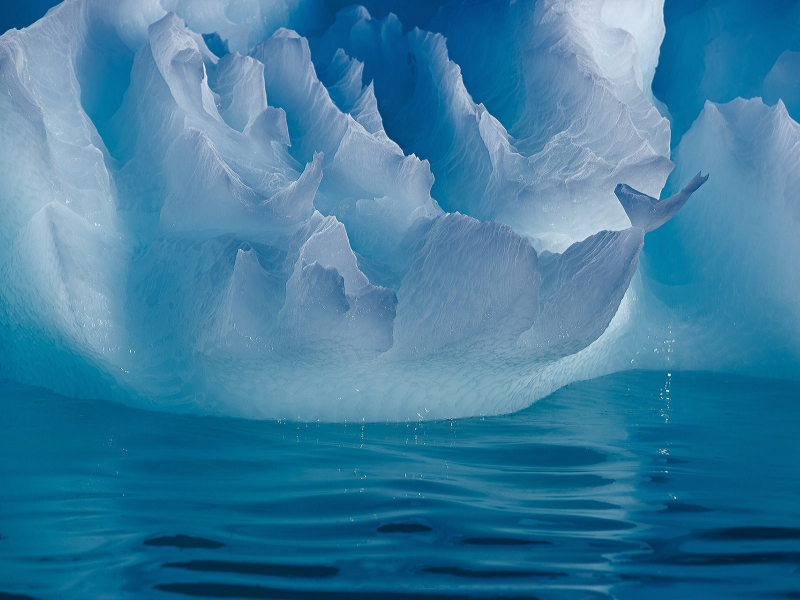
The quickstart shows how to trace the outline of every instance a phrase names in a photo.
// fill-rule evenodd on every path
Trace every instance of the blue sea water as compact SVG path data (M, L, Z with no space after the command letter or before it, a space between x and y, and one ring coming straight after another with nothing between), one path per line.
M520 413L494 418L399 424L307 424L253 421L151 412L111 403L70 399L7 382L0 393L3 428L0 443L0 598L180 598L184 597L326 599L542 598L587 599L798 598L800 589L800 384L702 373L628 372L569 386Z

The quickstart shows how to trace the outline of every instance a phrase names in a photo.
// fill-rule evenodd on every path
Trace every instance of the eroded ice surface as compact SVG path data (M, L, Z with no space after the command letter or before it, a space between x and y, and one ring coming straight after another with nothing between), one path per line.
M568 382L634 366L684 366L785 375L799 362L798 346L798 128L781 103L770 109L757 100L707 106L678 149L677 179L686 189L658 202L670 171L670 128L650 90L664 36L663 1L615 0L490 2L486 3L366 1L363 7L336 0L185 1L181 0L67 0L30 28L0 37L0 376L78 396L111 398L149 406L257 417L337 420L438 418L515 411ZM765 88L790 97L794 57L788 47L763 81ZM697 170L713 174L694 200L686 201L704 183Z

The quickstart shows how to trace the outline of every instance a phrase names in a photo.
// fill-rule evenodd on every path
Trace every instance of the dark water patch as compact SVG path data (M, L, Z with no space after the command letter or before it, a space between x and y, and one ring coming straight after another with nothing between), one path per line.
M533 540L517 538L497 537L475 537L473 538L467 538L461 541L465 544L492 546L515 546L538 545L547 545L552 543L548 541Z
M636 540L632 541L618 540L605 538L589 541L586 544L588 548L591 548L601 553L640 552L648 551L652 548L645 542Z
M396 491L398 495L409 494L423 493L427 495L435 495L442 499L449 499L454 498L459 501L463 501L469 499L479 499L485 495L481 490L453 484L452 482L444 482L429 480L421 480L405 478L397 478L392 480L387 480L386 484L392 491Z
M659 511L660 513L677 514L704 513L714 510L697 504L674 501L674 502L665 502L665 508Z
M703 533L700 537L705 539L727 541L769 541L792 540L800 539L800 529L796 528L782 527L745 526L710 530Z
M303 590L272 588L257 586L200 582L200 583L157 584L154 588L161 591L198 597L270 599L295 600L456 600L473 600L477 598L493 598L497 600L537 600L536 596L504 595L487 596L485 595L477 596L461 594L443 594L424 592L350 591Z
M519 521L520 525L529 526L551 530L564 531L602 532L619 531L625 531L633 529L637 526L632 522L614 519L577 515L566 514L557 516L545 515L540 515L535 518L526 518Z
M493 465L500 464L512 466L549 468L558 469L592 466L606 462L608 458L606 454L593 449L577 446L535 443L515 444L505 443L500 447L486 446L480 446L480 456L475 458L476 463Z
M39 557L38 562L44 563L48 563L52 562L59 563L78 562L82 560L82 557L78 556L72 557L60 557Z
M456 567L426 567L423 571L427 573L451 575L459 577L481 579L504 578L533 578L537 577L546 578L551 578L566 577L567 573L551 571L521 570L485 570L467 569Z
M651 475L647 477L647 481L654 484L663 484L671 482L672 479L670 477L663 475Z
M432 528L426 525L417 523L391 523L378 527L376 531L380 533L392 534L397 533L422 533L431 532Z
M16 594L10 593L0 592L0 600L36 600L31 596L20 594Z
M677 584L685 584L690 581L696 584L701 583L718 585L727 581L723 578L705 577L690 577L685 573L678 575L668 575L653 573L619 573L612 576L613 578L623 582L654 585L660 587Z
M731 566L785 563L790 564L800 562L800 552L753 552L749 553L680 553L672 555L658 557L655 562L672 565L702 567Z
M199 560L193 560L185 562L167 563L161 566L165 568L175 568L195 571L232 573L265 576L318 579L333 577L339 573L339 569L334 567L319 565L298 565L263 563Z
M607 510L617 510L621 508L618 504L598 500L586 499L577 500L561 499L550 501L541 501L534 503L537 508L565 511L584 511Z
M215 549L223 547L223 543L203 538L179 534L174 536L165 536L149 539L144 541L144 545L166 547L174 547L184 549L196 548L209 549Z
M598 488L614 484L614 479L590 473L570 473L539 471L531 472L527 471L507 469L493 475L493 480L502 481L504 485L513 479L518 485L537 490L550 489L560 490L573 489L585 489Z

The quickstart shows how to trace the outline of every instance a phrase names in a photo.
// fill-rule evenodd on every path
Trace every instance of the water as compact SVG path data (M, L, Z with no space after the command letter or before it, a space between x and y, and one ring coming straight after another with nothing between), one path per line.
M0 447L0 598L155 598L420 599L481 597L556 598L799 598L800 587L800 384L705 374L629 372L567 387L523 412L504 417L415 424L332 425L261 422L149 412L109 403L68 399L6 383L0 396L3 427Z

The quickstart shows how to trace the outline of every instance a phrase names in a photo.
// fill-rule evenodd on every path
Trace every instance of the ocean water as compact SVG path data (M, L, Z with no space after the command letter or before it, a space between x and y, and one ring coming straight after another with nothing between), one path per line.
M532 598L585 599L800 598L800 384L698 373L629 372L571 385L520 413L494 418L399 424L308 424L248 421L136 410L108 402L75 400L7 382L0 392L0 598L237 598L338 599Z

